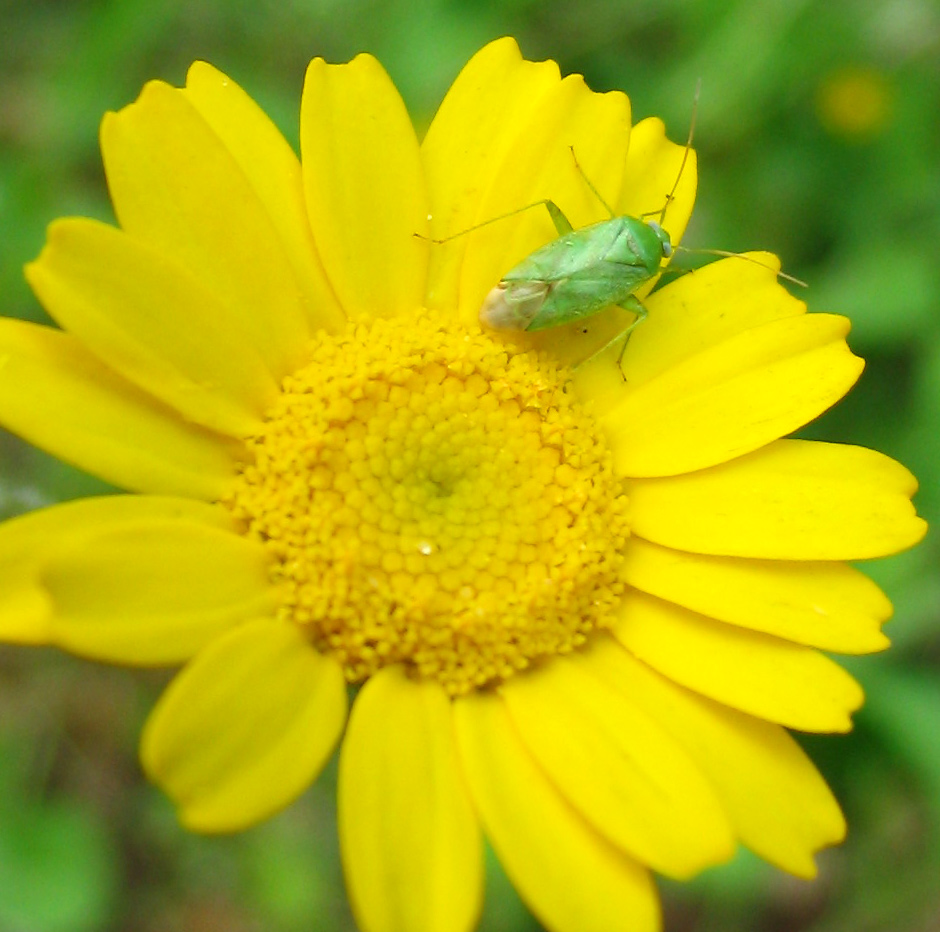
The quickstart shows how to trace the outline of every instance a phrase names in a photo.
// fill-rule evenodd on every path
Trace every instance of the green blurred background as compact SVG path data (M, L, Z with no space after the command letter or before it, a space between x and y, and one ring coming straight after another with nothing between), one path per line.
M0 1L0 291L3 314L43 319L22 278L21 265L39 252L47 222L62 214L111 217L96 145L101 113L132 101L145 81L156 76L180 85L191 60L205 57L243 84L296 144L299 97L305 65L315 54L340 62L365 49L380 57L422 128L463 63L485 40L515 34L527 58L555 58L564 72L581 71L595 90L625 89L637 117L660 114L678 142L686 136L696 80L702 80L695 145L700 155L699 197L686 245L736 250L767 248L781 255L785 269L809 282L810 308L853 318L852 347L869 361L859 387L804 435L874 446L904 461L920 477L919 509L937 526L940 516L940 7L932 0L754 0L743 2L656 0L338 0L55 2L51 0ZM335 843L333 769L287 813L240 837L207 839L183 833L164 798L143 782L136 761L136 736L166 676L97 666L49 651L0 649L0 932L206 932L350 930ZM935 534L916 550L869 567L897 605L890 653L847 663L869 692L853 735L805 741L844 805L851 828L847 844L823 855L817 883L797 881L745 856L686 885L663 884L668 932L936 932L940 924L940 578ZM107 490L99 483L4 435L0 437L0 518L59 500ZM483 931L510 932L539 929L491 862Z

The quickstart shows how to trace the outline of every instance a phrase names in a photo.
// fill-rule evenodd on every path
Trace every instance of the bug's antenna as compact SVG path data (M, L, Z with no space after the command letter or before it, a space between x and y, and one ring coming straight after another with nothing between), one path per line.
M673 200L688 160L694 136L702 80L698 78L696 84L687 140L677 175L671 189L666 197L664 205L659 214L658 222L661 227L664 222L666 213ZM730 258L739 258L753 263L774 272L777 277L805 288L809 287L807 283L783 271L777 270L755 258L739 253L715 249L691 249L676 245L673 250L689 253L698 253ZM650 216L656 212L653 211L640 216Z
M748 261L774 272L776 276L790 282L805 288L810 287L806 282L780 270L775 269L771 266L751 256L745 254L715 249L694 249L681 246L676 246L674 250L692 254L703 254L712 255L729 258L737 258Z
M667 197L659 218L660 226L664 223L666 212L673 199L688 160L694 135L699 100L701 88L701 78L698 77L694 94L688 136L681 163L674 184Z
M673 200L688 160L689 155L693 141L699 100L701 88L701 78L697 78L687 140L678 172L672 187L666 197L664 205L659 214L658 222L661 227L664 223L665 217L668 208ZM657 212L652 211L640 216L649 216Z

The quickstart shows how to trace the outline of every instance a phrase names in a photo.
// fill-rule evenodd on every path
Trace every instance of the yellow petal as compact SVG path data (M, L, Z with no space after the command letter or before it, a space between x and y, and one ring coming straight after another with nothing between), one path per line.
M92 546L95 540L108 534L125 532L130 528L145 528L177 522L182 526L225 532L231 530L231 518L222 508L185 499L116 495L81 500L53 506L13 518L0 524L0 639L25 643L50 643L53 639L52 624L56 608L44 583L43 572L50 562L63 553L79 552Z
M856 446L781 439L754 453L716 467L677 477L631 480L631 525L638 536L670 547L705 554L803 560L853 560L883 556L911 547L923 537L927 525L916 515L910 499L917 486L915 478L900 464L877 452Z
M863 704L863 692L854 679L833 661L812 649L757 632L729 625L640 593L631 593L623 603L614 634L633 654L676 682L729 706L770 721L805 731L849 731L852 726L850 715Z
M455 702L455 721L465 775L488 836L514 886L547 930L554 932L656 932L660 927L657 894L647 871L603 839L582 820L546 778L521 743L503 704L496 695L476 693Z
M675 737L711 781L741 841L762 857L785 870L809 879L816 874L813 852L844 839L845 822L836 800L815 767L784 729L723 706L683 689L638 661L608 638L597 638L591 649L597 669Z
M121 228L167 255L194 275L229 310L230 326L239 330L255 347L278 380L301 362L309 328L297 281L274 222L231 152L182 91L156 81L148 83L135 103L105 117L101 127L101 145L109 187Z
M513 677L499 687L522 741L562 794L597 831L622 850L667 875L683 879L708 866L722 862L733 854L733 841L727 821L711 789L684 751L647 715L591 672L590 659L579 653L567 658L555 658L543 668Z
M345 312L387 315L409 312L423 304L429 243L414 234L428 235L428 206L416 137L405 106L385 71L372 56L362 54L346 65L328 65L321 59L313 59L307 71L301 107L301 140L303 176L309 220L320 257Z
M460 265L468 243L468 237L458 235L478 222L479 200L490 186L499 166L494 163L501 152L516 143L519 127L529 121L546 93L561 80L554 62L528 62L523 59L514 39L506 37L487 44L465 65L443 100L421 145L421 156L427 182L431 212L430 233L435 238L455 236L449 243L432 246L426 303L437 308L453 307L457 303Z
M716 465L757 449L808 423L841 398L856 381L865 364L850 352L844 339L850 327L848 319L831 315L815 314L787 318L752 328L690 358L637 387L627 384L623 401L601 419L615 457L616 468L622 475L642 477L674 475Z
M132 490L218 500L234 473L236 447L229 440L189 423L105 367L72 337L54 329L11 319L1 319L0 332L0 421L10 430L44 450L118 486Z
M451 236L544 197L552 197L576 226L608 216L576 170L571 147L588 176L613 202L619 191L630 128L629 102L623 94L591 94L577 75L561 80L554 62L524 62L513 39L504 38L488 44L467 64L444 99L421 147L432 206L431 232L436 239ZM557 236L543 206L513 218L498 221L474 236L458 236L449 243L433 246L428 301L432 306L447 307L459 301L462 315L474 324L484 296L508 268L539 245ZM472 259L460 286L461 262L468 249Z
M44 560L37 581L51 603L50 639L62 648L94 658L126 664L149 665L174 664L190 659L202 646L240 622L273 612L277 601L268 575L267 554L263 547L239 534L234 527L222 530L197 521L168 517L101 527L70 547L59 546Z
M292 802L319 774L340 735L346 712L346 689L339 663L315 651L299 627L271 619L244 623L209 645L174 679L151 714L142 736L141 761L150 779L159 784L177 805L180 819L191 830L206 832L237 831L260 821Z
M410 681L399 667L386 667L366 682L355 702L340 755L338 814L343 863L352 906L363 932L469 932L477 921L482 895L482 853L480 831L459 769L451 703L438 683Z
M537 85L542 92L527 113L520 113L515 124L504 121L494 138L476 204L474 223L482 223L545 198L553 200L576 229L610 216L584 180L587 176L609 204L615 203L623 181L623 165L630 137L630 103L622 93L596 94L590 91L579 74L552 81L543 66L533 66L539 68ZM546 209L540 206L488 225L466 236L466 249L459 285L459 313L465 321L476 323L483 298L509 270L538 247L559 237ZM527 345L540 346L545 336L527 335ZM460 229L442 228L436 235L451 235ZM554 335L552 347L565 341Z
M493 153L517 144L521 124L532 119L542 99L561 80L554 62L530 62L523 59L514 38L504 37L487 44L468 61L446 94L421 144L421 155L427 178L429 196L433 210L430 230L436 238L458 233L477 222L479 207L478 199L493 182L497 167L492 164Z
M843 563L774 561L706 556L664 548L635 537L629 541L625 553L624 578L632 587L713 618L826 650L854 654L882 650L890 644L881 631L880 624L891 616L891 604L878 587L861 572Z
M278 234L304 296L304 306L314 329L323 327L334 331L344 325L345 317L329 284L316 251L307 217L300 162L290 146L273 123L255 102L230 78L205 62L196 62L189 69L184 94L227 148L262 203Z
M234 436L246 436L259 428L265 410L277 395L277 385L250 342L229 327L226 309L191 276L167 257L114 228L90 219L65 219L51 224L43 254L25 270L32 288L53 318L79 339L108 366L182 414L185 419Z
M620 366L616 364L623 343L617 343L579 366L574 377L580 395L591 400L597 410L605 411L623 400L625 388L634 389L696 356L754 327L806 313L806 305L792 297L777 281L779 262L772 254L756 252L715 262L683 275L644 299L650 316L633 332Z

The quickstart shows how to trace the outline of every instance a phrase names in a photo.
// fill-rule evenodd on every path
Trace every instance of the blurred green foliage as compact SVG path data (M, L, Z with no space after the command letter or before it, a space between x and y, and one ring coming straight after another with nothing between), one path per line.
M703 80L695 141L700 156L699 197L686 244L734 250L765 248L781 254L785 269L811 283L805 296L813 309L845 313L855 321L851 344L869 363L857 390L803 435L872 445L906 462L922 480L919 507L936 528L940 516L940 9L933 0L580 0L231 0L0 0L0 291L5 315L44 319L22 278L22 264L39 253L48 221L71 213L110 218L95 134L102 113L130 102L150 77L180 84L192 59L207 58L244 85L296 144L300 89L306 62L316 54L340 62L365 49L379 56L398 84L419 126L424 126L462 63L487 39L515 34L527 58L555 58L564 72L581 71L595 90L624 89L637 117L660 115L680 142L687 132L696 80ZM166 677L98 667L48 651L1 648L0 653L0 932L351 930L336 853L332 770L290 811L237 838L199 838L179 830L168 803L141 780L134 751L141 723ZM745 855L687 885L663 884L669 932L931 932L940 926L940 575L935 535L914 551L869 567L896 604L891 653L850 663L869 695L852 736L806 741L848 811L850 840L821 858L821 878L812 884L794 880ZM0 517L103 489L101 484L4 435L0 440ZM538 929L492 861L483 929L488 932Z

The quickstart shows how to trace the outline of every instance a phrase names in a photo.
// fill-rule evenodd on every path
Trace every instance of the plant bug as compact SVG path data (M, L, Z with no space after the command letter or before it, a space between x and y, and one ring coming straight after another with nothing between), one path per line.
M648 317L648 311L635 292L658 276L663 262L676 251L662 223L677 190L691 150L699 92L697 86L686 146L675 180L660 211L636 217L616 214L582 169L571 146L574 164L587 186L609 214L609 218L576 230L555 202L546 198L464 230L457 237L533 208L545 206L559 236L534 251L505 274L484 300L478 315L482 325L494 330L534 332L573 323L593 316L614 305L634 314L633 321L596 352L624 340L616 362L619 368L633 330ZM740 254L716 250L700 250L718 256L736 256ZM777 275L804 286L802 282L778 271ZM738 256L761 265L754 258ZM645 219L657 212L658 219ZM433 241L441 243L456 237Z
M593 316L610 306L618 306L635 315L633 321L606 345L624 339L618 362L619 366L632 330L646 318L647 310L634 292L657 276L663 261L674 253L669 234L663 227L666 212L675 194L691 149L698 95L697 89L688 139L677 176L656 221L618 214L611 208L578 163L574 148L570 147L575 166L591 192L608 212L609 218L576 230L555 202L546 198L477 225L436 243L441 243L536 207L546 207L559 237L540 247L506 273L485 298L478 315L482 325L494 330L534 332L568 324Z
M634 292L657 275L663 260L674 253L669 235L661 224L665 214L664 207L659 221L627 216L617 216L586 176L575 158L575 164L590 189L610 214L610 218L575 230L557 205L549 200L543 201L559 234L558 238L539 248L506 273L486 297L479 313L480 322L491 329L536 331L571 323L596 314L614 304L635 314L635 320L615 338L625 340L619 363L632 330L646 318L647 310ZM667 199L667 207L678 184L679 177Z

